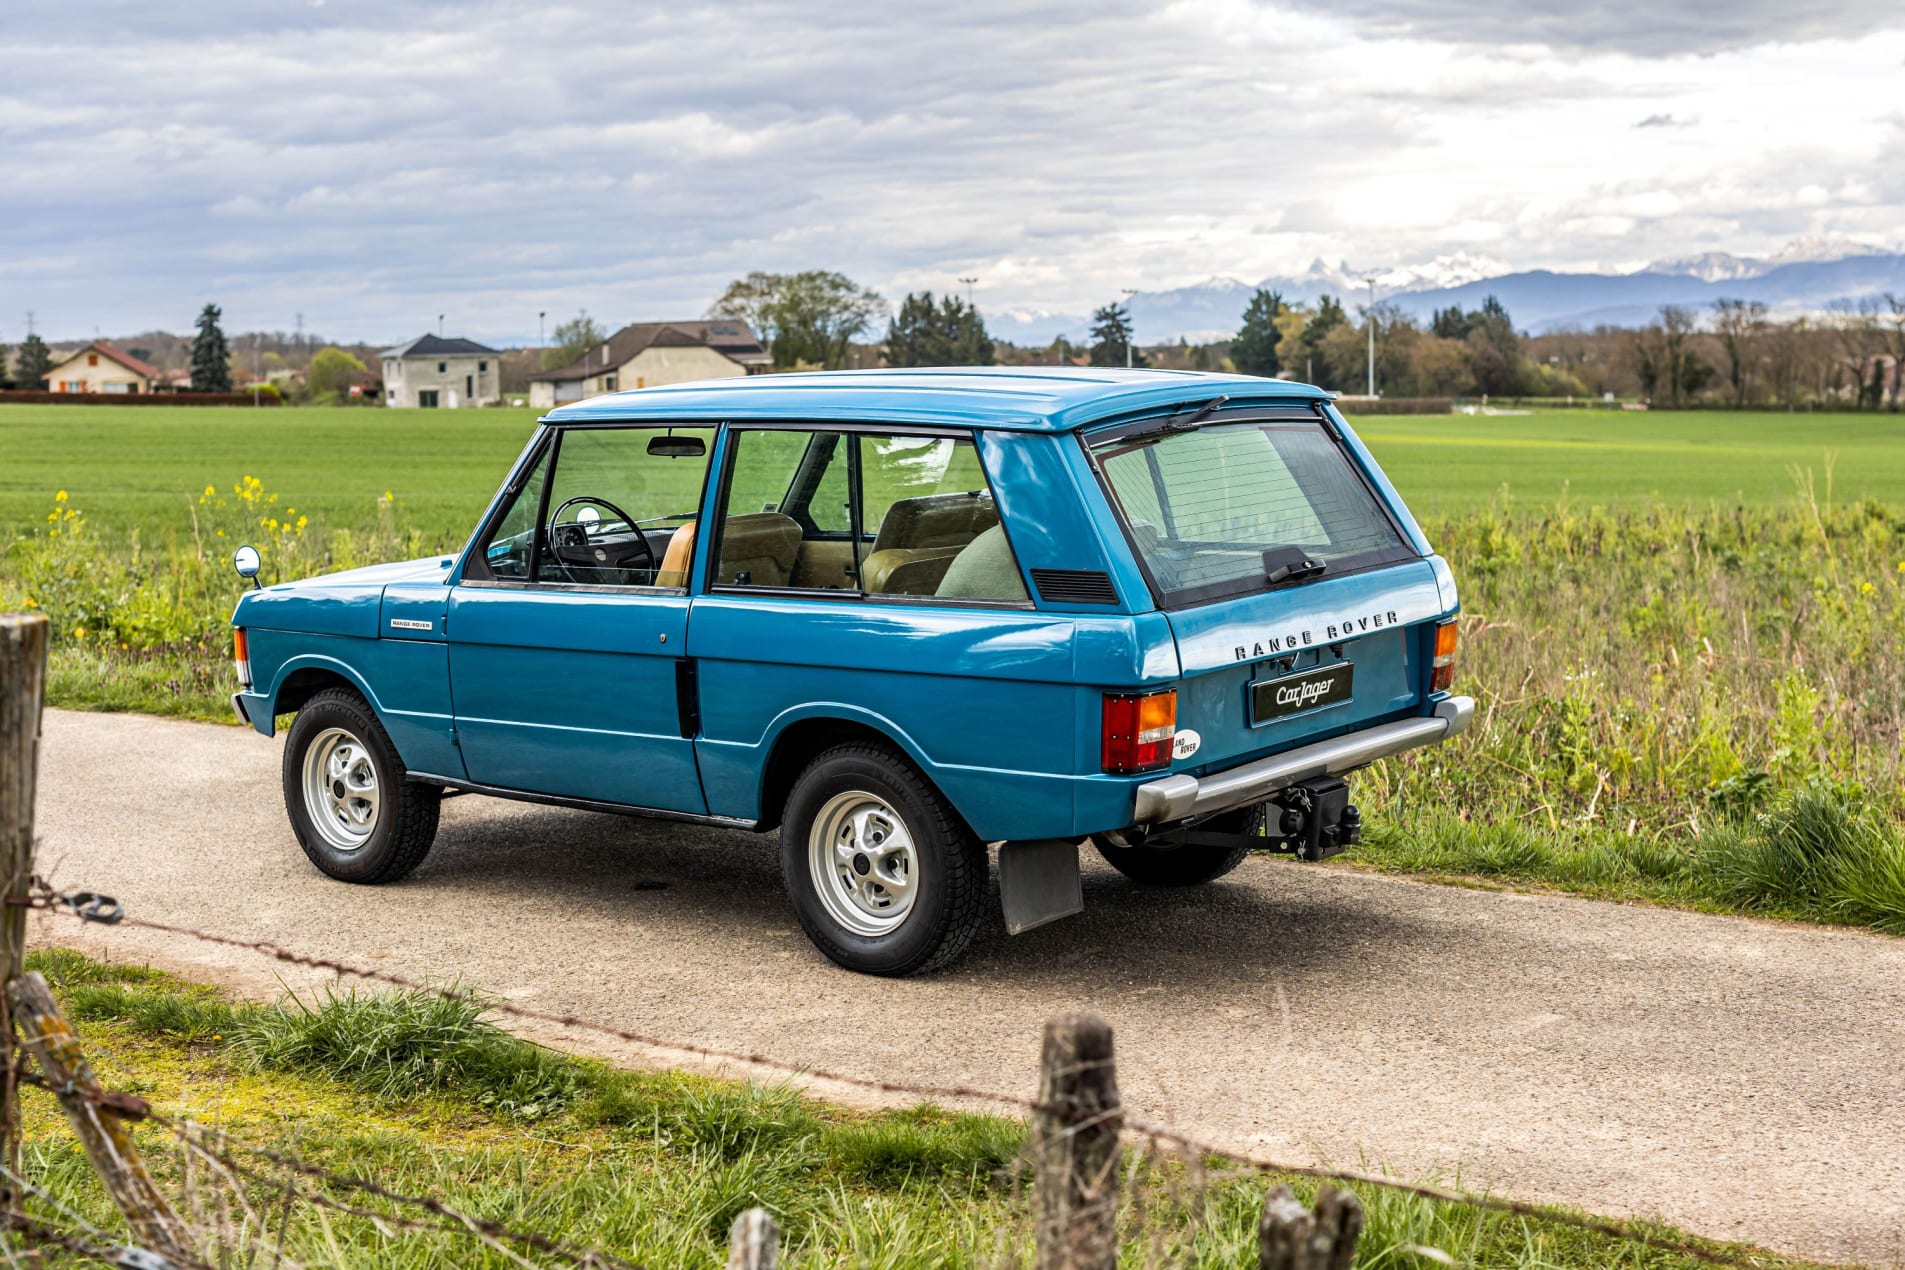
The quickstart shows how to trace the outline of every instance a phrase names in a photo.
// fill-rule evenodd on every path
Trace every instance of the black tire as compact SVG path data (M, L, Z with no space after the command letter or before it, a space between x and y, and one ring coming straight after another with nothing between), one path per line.
M1138 885L1162 887L1187 887L1205 884L1227 875L1241 864L1253 848L1242 846L1233 848L1203 845L1150 845L1122 848L1095 838L1094 843L1103 859ZM1219 814L1196 826L1202 831L1222 833L1250 833L1260 821L1261 808L1253 807Z
M880 745L856 743L839 746L818 756L796 780L785 805L781 831L781 863L788 894L804 931L821 952L843 968L869 974L898 977L936 971L949 965L967 950L980 924L988 880L987 849L933 786L900 753ZM855 888L814 871L812 835L823 812L831 819L858 805L850 801L855 796L873 799L898 815L916 865L908 908L889 930L853 929L835 910L845 912L848 918L876 924L889 918L857 910L848 893ZM857 852L849 868L877 888L879 866L861 867L866 854ZM892 842L876 828L868 841L875 845ZM839 836L829 836L839 850L858 849Z
M298 841L311 862L326 875L342 881L369 884L393 882L409 874L427 855L438 829L441 788L407 781L405 766L371 706L354 691L336 687L313 696L298 713L287 734L282 763L282 785L287 812ZM368 832L355 847L340 841L350 830L328 830L319 825L306 792L306 762L314 746L321 745L332 755L338 731L360 746L362 759L372 772L376 798Z

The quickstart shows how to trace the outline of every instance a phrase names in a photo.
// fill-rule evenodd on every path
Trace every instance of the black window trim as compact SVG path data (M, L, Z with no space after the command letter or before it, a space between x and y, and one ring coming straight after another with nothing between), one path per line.
M640 430L695 428L709 431L718 440L724 421L698 420L654 421L649 420L552 422L543 420L541 436L533 438L513 470L489 516L479 526L467 550L463 569L455 584L494 589L550 591L613 595L679 596L690 593L688 584L672 587L636 584L602 584L538 581L536 577L550 492L559 461L560 442L565 431ZM546 456L549 460L549 472L540 491L527 579L495 578L482 554L496 530L507 515L531 473ZM709 463L695 501L695 513L698 521L714 467ZM691 569L699 566L698 556Z
M760 597L874 604L889 606L920 606L1037 612L1036 593L1026 578L1024 565L1018 565L1027 596L1025 600L993 600L929 596L872 594L859 587L862 539L859 435L945 438L971 442L989 493L995 484L977 443L980 429L926 424L918 425L869 421L728 419L724 423L727 435L713 516L714 526L705 560L697 566L703 594L733 598ZM849 478L850 534L855 547L854 570L855 589L815 588L722 584L713 579L720 552L720 527L725 523L730 491L730 474L738 451L737 436L750 431L836 432L851 435ZM1001 514L1000 527L1011 548L1011 532ZM1014 563L1020 560L1013 548Z
M1347 577L1422 558L1393 510L1346 445L1344 438L1320 399L1310 399L1296 405L1246 403L1208 415L1201 426L1287 422L1316 422L1335 446L1351 472L1397 535L1402 553L1369 552L1346 558L1353 562L1365 554L1382 557L1361 563L1335 562L1325 574L1276 589L1297 590L1327 578ZM1164 411L1096 427L1088 426L1074 433L1156 605L1166 612L1180 611L1250 595L1270 592L1261 580L1247 578L1170 592L1160 584L1131 530L1129 516L1094 451L1094 446L1151 430L1159 420L1181 411Z

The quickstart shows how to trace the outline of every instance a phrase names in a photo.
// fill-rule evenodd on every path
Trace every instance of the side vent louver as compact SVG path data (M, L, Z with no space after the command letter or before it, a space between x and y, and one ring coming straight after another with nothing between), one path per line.
M1035 568L1030 571L1032 579L1042 599L1051 603L1114 605L1118 603L1118 595L1108 575L1102 571Z

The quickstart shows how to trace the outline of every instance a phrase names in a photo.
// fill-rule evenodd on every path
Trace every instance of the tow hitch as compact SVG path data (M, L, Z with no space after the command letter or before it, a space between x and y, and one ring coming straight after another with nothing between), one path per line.
M1200 824L1170 828L1146 835L1131 830L1105 836L1117 846L1168 846L1247 847L1291 855L1311 863L1332 857L1360 839L1360 812L1349 801L1348 783L1339 778L1322 778L1284 788L1274 799L1254 808L1247 824L1241 830L1217 831Z
M1265 807L1265 834L1271 850L1295 855L1299 859L1313 862L1329 858L1357 842L1360 836L1360 812L1350 803L1347 783L1339 778L1328 778L1291 786Z

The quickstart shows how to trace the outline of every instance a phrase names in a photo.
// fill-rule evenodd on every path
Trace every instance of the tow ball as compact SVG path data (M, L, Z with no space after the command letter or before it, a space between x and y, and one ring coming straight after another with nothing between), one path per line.
M1347 782L1331 777L1291 786L1266 806L1264 831L1269 849L1314 862L1334 856L1360 839L1360 811L1350 803Z

